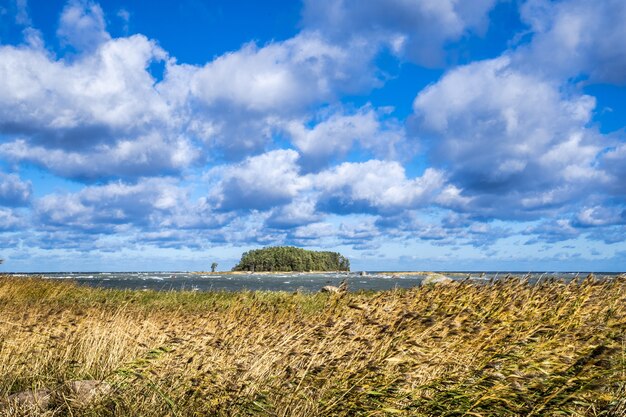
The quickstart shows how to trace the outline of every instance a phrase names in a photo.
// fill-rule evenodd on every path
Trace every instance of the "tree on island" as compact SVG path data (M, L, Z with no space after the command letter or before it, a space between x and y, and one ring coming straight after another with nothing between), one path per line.
M211 272L213 273L215 272L218 265L216 262L213 262L211 265Z
M240 261L233 269L233 271L248 271L252 272L279 271L293 272L320 271L350 271L350 263L348 259L336 252L322 251L314 251L288 246L278 246L244 252Z

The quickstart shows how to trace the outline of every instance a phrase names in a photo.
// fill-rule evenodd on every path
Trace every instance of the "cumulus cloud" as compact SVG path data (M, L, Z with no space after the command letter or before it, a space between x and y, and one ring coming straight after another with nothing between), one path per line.
M609 190L612 194L620 197L622 201L626 201L626 183L623 178L626 178L626 143L621 143L608 149L608 150L600 156L600 166L610 175L611 181L611 187Z
M72 178L87 179L116 176L135 176L180 171L197 160L201 154L181 128L177 110L155 87L155 81L146 68L153 62L166 58L166 53L153 42L141 35L107 41L92 53L71 62L54 59L47 51L26 46L0 46L0 88L4 92L0 97L0 132L8 136L0 147L0 153L10 160L31 162L44 167L56 174Z
M533 244L539 242L554 243L582 237L588 241L597 241L609 244L623 243L626 229L626 211L623 206L592 206L582 208L576 213L569 214L569 218L563 217L552 220L545 220L536 225L527 228L523 233L532 236L526 244Z
M0 207L0 230L5 231L15 231L23 228L27 226L27 222L25 218L13 209Z
M189 68L193 73L190 85L191 94L203 103L212 106L228 104L258 112L291 112L295 109L301 109L305 106L335 98L338 94L358 91L364 88L370 88L377 81L367 69L371 53L368 53L368 45L354 43L345 48L326 42L318 33L306 32L285 41L271 43L260 48L254 43L244 45L240 50L223 55L200 68Z
M300 242L313 242L331 239L335 239L337 230L332 224L325 222L316 222L300 226L293 231L291 237L293 239Z
M360 163L346 163L312 174L302 174L298 164L299 154L292 150L275 150L258 156L250 157L238 164L221 166L209 171L207 176L213 184L207 201L219 210L271 210L266 225L277 228L293 227L319 220L320 213L348 214L353 213L392 213L433 204L446 205L442 201L449 203L450 197L443 196L450 191L444 174L434 169L427 169L422 176L412 179L408 178L402 165L395 161L371 160Z
M422 176L412 179L407 178L403 166L397 162L391 161L370 160L362 163L345 163L316 175L314 179L315 188L320 191L318 210L343 214L366 212L392 212L431 203L445 183L445 178L442 173L434 169L427 169Z
M533 244L539 242L554 243L568 240L576 238L581 235L581 231L572 225L571 221L567 219L555 219L557 220L544 221L537 225L527 228L524 232L524 234L534 236L525 243L527 244Z
M322 219L322 214L317 212L314 198L305 198L297 199L286 205L278 207L272 210L270 215L265 222L265 225L270 228L281 229L288 229L317 222Z
M50 150L44 146L32 145L22 139L0 145L0 153L10 160L31 162L41 166L60 176L83 180L93 180L114 177L137 177L145 175L159 175L179 172L194 162L199 157L197 151L185 138L165 138L154 132L148 135L118 140L114 143L102 143L93 147L88 151L57 149Z
M216 168L209 173L210 177L216 176L220 179L210 193L209 199L218 209L227 211L231 210L248 209L266 210L273 207L290 203L309 183L308 179L299 175L299 168L297 164L299 154L292 150L274 150L258 156L250 157L238 164Z
M461 189L463 195L473 197L474 208L498 206L503 212L510 211L513 205L524 212L562 205L582 195L592 186L609 182L608 175L596 167L595 158L602 149L597 132L588 127L596 101L590 96L564 93L558 85L544 79L518 71L507 56L496 59L478 62L452 70L435 84L420 92L414 101L415 121L419 134L430 139L431 154L435 163L450 175L450 181Z
M521 18L529 25L532 36L531 44L517 56L520 65L561 78L575 77L582 73L590 77L592 81L614 83L623 85L626 81L626 27L623 23L626 19L626 3L620 0L609 0L598 2L582 0L569 0L556 2L545 0L530 0L520 6Z
M587 207L581 210L577 215L574 224L580 227L590 227L609 226L622 224L626 224L626 210L622 207L614 207L594 206L592 207Z
M38 40L19 46L0 45L0 133L7 135L1 152L10 159L35 163L59 175L80 179L94 179L101 175L106 177L151 175L161 169L169 173L181 170L209 155L233 160L264 151L281 128L292 119L301 121L313 106L336 101L342 94L367 91L380 83L370 65L374 50L365 42L352 42L341 46L330 43L316 32L303 32L290 39L261 46L250 43L237 50L218 57L202 66L180 64L153 41L140 34L114 39L107 32L102 10L97 4L85 1L71 1L62 13L58 36L82 51L77 56L55 57ZM155 63L165 63L163 77L154 78L149 68ZM176 150L176 158L166 158L170 148ZM56 162L65 159L71 162L67 168ZM111 162L121 154L120 164ZM136 154L125 153L134 147Z
M131 131L142 128L159 120L169 120L168 105L154 88L155 81L146 69L152 62L164 59L167 54L154 43L140 34L127 38L121 38L108 42L95 52L71 63L55 59L46 51L23 46L19 47L7 46L0 47L0 78L3 92L0 103L0 119L3 130L9 133L38 134L44 135L47 141L51 135L58 146L77 146L76 140L88 142L100 140L96 132L76 138L72 137L72 129L92 127L103 131L101 135L107 134L106 129ZM45 129L52 131L46 135Z
M361 2L353 0L307 0L302 18L306 27L318 29L336 41L344 41L360 37L376 42L387 44L392 51L422 65L431 66L442 65L445 56L444 47L447 42L457 41L470 32L482 33L488 24L487 15L497 1L493 0L482 0L469 3L455 0L428 1L384 0Z
M292 120L286 123L284 128L301 154L300 164L306 169L313 169L321 167L333 161L340 160L357 144L362 148L370 150L378 157L395 157L404 147L406 138L403 127L392 118L381 120L385 116L384 109L379 113L370 106L366 106L351 114L346 114L342 112L333 112L318 123L310 127L304 121Z
M79 51L88 51L96 48L103 43L109 40L110 36L106 30L106 26L103 11L99 4L84 0L73 0L66 5L61 14L59 27L57 33L62 43L73 47Z
M448 190L456 199L455 209L475 217L526 220L559 215L561 219L535 226L526 230L535 236L533 242L543 239L549 243L569 239L585 233L591 240L603 230L611 236L621 221L621 203L623 199L624 156L623 145L615 136L602 136L592 124L596 99L580 92L569 80L578 77L588 77L590 82L624 83L624 32L619 22L626 12L623 2L608 1L598 5L578 0L555 2L538 0L525 2L521 7L522 20L529 25L530 40L495 59L477 62L450 70L439 81L420 92L414 102L413 134L428 141L428 154L435 167L446 173L452 186ZM588 207L574 214L580 205ZM584 228L593 228L595 232L587 233Z
M227 53L202 66L181 65L168 61L165 79L159 86L160 91L190 109L193 115L188 126L192 133L230 159L262 152L272 140L276 132L290 119L302 119L314 106L335 102L344 94L368 91L381 83L371 67L371 60L375 51L367 43L355 41L341 46L327 42L318 32L303 32L289 39L260 46L254 43L245 44L240 50Z
M168 218L174 215L178 210L187 206L188 196L185 190L178 187L174 179L146 178L134 184L119 182L114 182L104 185L86 187L76 193L60 194L48 194L35 202L35 212L38 218L43 224L53 228L59 227L98 233L116 231L126 231L133 226L139 226L144 227L161 225L163 218Z
M0 205L11 207L23 206L29 203L32 192L32 185L30 181L26 182L21 180L17 175L0 173Z
M424 210L406 210L391 216L380 216L376 221L376 226L383 231L384 236L390 236L400 240L411 240L418 239L432 242L433 245L444 246L471 245L475 247L489 247L497 244L498 240L510 235L511 231L504 227L494 225L492 220L478 219L467 213L459 213L440 209L435 211L431 209L429 215L424 216Z
M588 239L591 240L603 242L606 244L616 244L623 243L625 239L624 236L626 236L626 227L623 220L622 223L618 225L613 225L605 227L599 227L591 230L587 235ZM624 264L621 262L620 267Z
M350 246L357 250L375 249L380 246L377 240L381 235L381 231L375 224L375 219L371 216L359 216L359 219L346 219L338 224L326 221L314 222L291 229L285 237L285 242L292 244L305 246L312 245L331 248L340 245Z

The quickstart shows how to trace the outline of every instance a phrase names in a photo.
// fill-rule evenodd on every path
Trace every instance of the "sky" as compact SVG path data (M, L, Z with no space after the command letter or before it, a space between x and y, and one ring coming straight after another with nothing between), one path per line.
M349 257L355 270L625 271L626 259L626 3L622 0L471 0L307 0L299 1L195 0L156 2L145 0L0 0L0 257L5 261L0 271L82 271L207 270L216 261L219 269L231 269L243 251L273 245L292 245L310 249L338 251Z

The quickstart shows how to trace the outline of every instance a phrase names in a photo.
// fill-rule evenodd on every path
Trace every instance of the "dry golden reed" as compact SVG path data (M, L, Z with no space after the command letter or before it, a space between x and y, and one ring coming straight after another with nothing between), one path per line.
M262 292L164 292L90 289L70 282L0 277L0 401L15 392L44 388L55 391L71 380L91 379L104 380L113 387L111 394L81 408L59 396L45 410L27 411L4 408L4 415L91 416L372 416L395 415L428 416L625 416L626 408L626 279L599 282L590 278L581 283L545 282L534 286L516 279L483 285L465 283L380 292L360 292L341 295Z

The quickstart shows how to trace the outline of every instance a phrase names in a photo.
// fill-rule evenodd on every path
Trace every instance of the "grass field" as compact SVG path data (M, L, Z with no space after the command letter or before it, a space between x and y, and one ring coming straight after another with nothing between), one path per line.
M517 280L484 285L466 283L373 293L349 293L342 295L257 292L229 293L113 291L84 287L68 282L0 277L0 402L14 393L30 389L60 390L68 380L103 379L113 388L110 394L88 404L77 405L58 395L46 410L22 410L0 405L0 415L94 416L246 416L371 416L394 415L435 416L626 416L626 279L600 282L589 279L580 284L548 282L533 286Z

